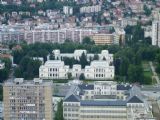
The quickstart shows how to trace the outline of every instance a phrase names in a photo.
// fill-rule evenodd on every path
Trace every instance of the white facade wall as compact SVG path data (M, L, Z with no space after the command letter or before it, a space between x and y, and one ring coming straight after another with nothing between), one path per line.
M152 45L156 45L160 47L160 21L156 21L152 22Z
M107 61L92 61L90 66L86 66L85 68L85 72L84 75L85 73L85 78L88 79L95 79L100 80L113 79L114 77L114 66L109 66L109 62Z
M39 71L39 77L45 79L68 79L68 76L69 66L64 65L64 62L63 61L55 60L51 60L47 61L44 65L40 66Z
M116 82L108 81L106 82L95 82L94 85L94 94L97 95L117 95L117 84L114 83Z
M126 110L127 112L126 106L81 106L80 109L80 119L78 120L127 120Z

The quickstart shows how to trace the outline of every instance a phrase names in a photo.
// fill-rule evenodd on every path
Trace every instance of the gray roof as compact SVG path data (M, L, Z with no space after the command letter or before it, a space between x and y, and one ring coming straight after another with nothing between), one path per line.
M139 96L133 96L130 98L129 99L127 103L143 103L143 101L139 98L137 97Z
M114 101L99 101L87 100L89 101L83 100L85 101L81 101L81 106L126 106L126 101L122 101L118 100Z
M131 89L131 86L129 85L117 85L117 90L127 90Z
M94 89L94 85L90 85L82 84L77 86L82 90L93 90Z
M79 102L80 100L78 97L72 94L73 95L71 95L64 99L65 102Z

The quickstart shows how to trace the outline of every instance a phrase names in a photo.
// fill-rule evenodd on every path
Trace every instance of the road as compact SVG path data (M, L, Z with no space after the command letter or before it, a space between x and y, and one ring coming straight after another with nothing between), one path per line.
M156 80L158 85L159 84L160 86L160 80L155 70L155 67L153 66L153 62L149 62L153 75L153 76Z

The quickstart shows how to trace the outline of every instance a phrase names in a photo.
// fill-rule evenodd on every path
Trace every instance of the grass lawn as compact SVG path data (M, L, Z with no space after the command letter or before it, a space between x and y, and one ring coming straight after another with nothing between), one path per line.
M149 83L155 84L155 80L152 81L152 76L153 74L148 61L143 61L142 64L143 68L143 72L145 79L146 77L146 82Z

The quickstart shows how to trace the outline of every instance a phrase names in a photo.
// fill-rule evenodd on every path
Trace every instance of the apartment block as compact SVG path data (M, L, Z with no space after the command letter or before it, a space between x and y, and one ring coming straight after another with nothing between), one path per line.
M73 8L69 6L63 6L63 10L64 14L68 15L72 15L73 13Z
M12 81L8 81L4 83L3 89L3 93L4 109L4 120L47 120L52 120L53 115L52 104L52 82L50 81L44 81L38 78L35 78L32 82L32 80L27 81L22 78L16 78Z
M71 89L66 96L63 102L63 115L65 120L71 120L69 119L80 120L143 120L157 120L153 117L152 113L152 109L150 109L149 105L146 101L141 95L141 92L137 86L133 85L128 85L118 84L115 82L111 81L107 81L103 82L98 81L93 84L84 84L72 86Z
M85 6L80 8L80 13L91 13L100 12L101 10L101 6L100 5L96 5L94 6Z
M153 21L152 24L152 45L155 45L160 47L160 21Z
M0 70L5 68L5 63L0 60Z

